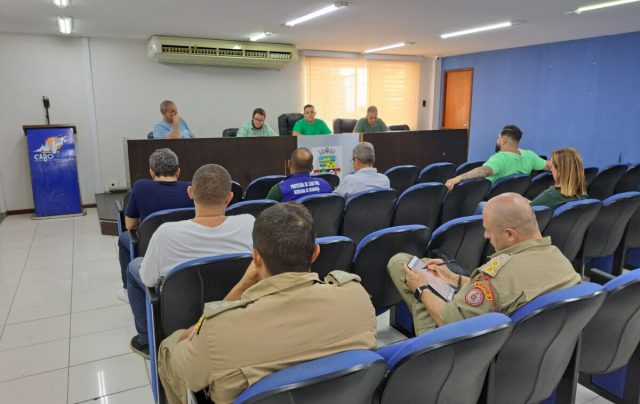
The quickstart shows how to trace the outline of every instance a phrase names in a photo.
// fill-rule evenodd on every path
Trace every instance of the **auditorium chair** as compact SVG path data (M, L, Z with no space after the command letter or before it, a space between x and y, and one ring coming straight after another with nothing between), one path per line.
M125 210L131 195L131 190L129 190L124 196L122 201L118 200L115 201L116 213L117 226L118 230L118 235L119 235L127 230L125 224Z
M270 189L275 185L282 181L286 177L282 175L271 175L267 176L260 177L250 182L245 191L244 200L265 199Z
M320 173L318 174L312 174L312 177L318 177L323 179L329 183L332 187L333 189L337 188L340 182L340 178L338 175L331 173Z
M236 137L238 132L239 128L226 128L228 129L224 129L222 133L222 137Z
M445 183L446 181L454 176L456 166L454 164L447 162L439 162L437 163L433 163L428 165L421 170L418 176L417 183L434 182Z
M397 192L394 190L368 190L353 194L345 205L341 226L341 234L350 238L357 244L368 234L391 225L394 211Z
M397 125L390 125L389 128L390 131L409 131L410 129L409 125L405 124L401 124Z
M352 133L354 129L357 124L358 120L356 119L336 118L333 122L333 133L335 134L348 133Z
M368 350L350 350L289 367L276 372L263 378L248 388L234 400L234 404L310 404L331 403L370 404L387 371L387 367L383 358L375 352Z
M532 178L527 189L524 194L525 198L531 200L535 199L538 195L556 183L551 172L542 172Z
M417 179L419 169L414 165L398 165L400 166L395 166L389 169L384 173L389 179L391 188L396 190L399 194L403 192L408 188L415 184Z
M251 252L236 254L228 254L201 258L188 261L175 267L166 277L161 286L147 289L146 303L151 369L152 389L157 402L162 403L166 402L157 374L157 351L161 341L178 329L187 329L196 323L202 314L205 303L222 300L231 289L239 282L252 260Z
M565 257L571 261L576 259L583 243L585 235L590 224L594 220L602 206L600 201L593 199L588 199L567 203L555 209L551 220L543 232L543 236L550 236L552 244L558 247Z
M422 256L426 245L429 239L431 232L427 227L420 225L390 227L376 231L363 238L356 248L352 272L360 276L362 285L371 296L372 303L378 315L402 300L387 271L387 264L390 258L398 253L403 252L413 255Z
M484 164L484 161L468 161L464 163L463 163L455 169L454 176L458 176L474 169L480 167Z
M581 262L587 275L590 268L596 268L609 273L613 273L613 256L617 248L622 241L626 229L630 219L637 212L640 207L640 192L626 192L609 197L602 202L602 207L598 214L590 225L586 233L582 251Z
M491 182L483 178L476 178L462 181L454 186L452 190L447 193L444 200L439 223L444 223L450 220L460 217L474 215L479 203L484 200L485 196L491 187Z
M154 131L150 131L149 133L148 131L147 138L148 139L154 139L153 132Z
M395 226L413 224L421 224L426 226L430 229L435 229L441 208L446 192L446 187L440 183L423 183L414 185L407 189L397 198L394 216L392 223Z
M282 136L288 135L292 135L292 131L293 127L297 121L304 118L304 115L300 113L287 113L279 116L278 121L279 135Z
M244 214L250 214L256 218L266 209L278 203L272 200L266 199L258 199L252 200L239 202L226 208L225 215L230 216Z
M311 214L313 218L316 237L334 236L338 234L341 220L341 216L345 205L345 200L341 195L333 194L312 194L299 199L296 201L307 208Z
M434 230L430 240L426 249L426 256L434 258L443 253L451 259L455 259L457 263L464 271L462 275L469 276L474 269L480 265L487 241L484 237L484 229L481 215L479 215L456 218L443 224Z
M640 399L640 350L640 270L636 269L614 278L608 274L600 272L592 274L592 279L599 283L605 283L604 288L608 294L602 306L583 331L582 335L580 359L578 368L580 384L593 391L606 399L615 403L638 403Z
M523 195L527 189L529 185L530 179L529 175L525 174L515 174L495 180L492 185L485 199L488 200L494 197L503 193L513 192L518 194Z
M614 275L620 275L625 266L635 268L640 266L640 208L630 219L624 234L622 241L618 247L614 256L614 261L613 265L614 271Z
M575 386L577 378L577 352L579 348L578 340L582 331L598 310L604 301L606 293L599 285L592 283L583 283L541 295L518 309L510 316L514 324L513 330L492 364L486 384L485 394L479 402L495 404L536 403L549 398L558 386L558 394L555 398L557 403L572 403L575 399Z
M500 313L490 313L444 325L419 336L384 347L376 351L386 360L389 370L380 397L380 404L397 404L446 403L457 404L476 403L482 391L485 378L491 362L511 333L513 323L509 317Z
M616 186L618 182L626 172L629 167L625 164L616 164L603 169L604 170L599 171L588 189L588 194L590 198L601 200L601 201L613 195Z
M629 168L620 179L616 185L615 190L615 194L626 192L636 191L640 191L640 164L637 164L630 167Z
M587 188L589 187L595 178L598 173L599 169L596 167L585 167L584 170L585 177L585 181Z
M321 280L330 272L334 270L338 270L350 272L352 263L356 248L355 243L347 237L342 236L316 237L316 243L320 248L320 252L315 262L312 263L311 271L318 273Z
M241 185L237 182L236 181L232 181L231 186L231 190L233 193L233 198L229 204L229 206L230 206L238 202L242 201L243 194L243 190Z
M137 257L141 257L145 255L147 249L153 233L163 224L169 222L173 222L192 219L195 217L195 208L179 208L177 209L171 209L155 212L147 216L140 224L137 230L130 232L131 239L130 244L130 255L132 260Z

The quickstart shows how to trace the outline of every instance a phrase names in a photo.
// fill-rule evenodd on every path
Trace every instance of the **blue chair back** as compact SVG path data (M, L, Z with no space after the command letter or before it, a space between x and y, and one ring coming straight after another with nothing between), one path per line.
M366 190L353 195L346 204L341 227L341 234L350 238L357 244L368 234L391 225L397 192L394 190Z
M309 211L313 217L315 233L317 237L333 236L339 234L339 229L341 220L341 216L345 205L345 200L341 195L333 194L315 194L302 197L296 201L305 206Z
M529 175L525 174L517 174L505 177L504 177L494 181L486 197L487 201L492 198L503 193L512 192L523 195L527 189L529 185L530 179Z
M446 187L440 183L423 183L414 185L404 191L398 198L396 202L394 217L392 224L395 226L413 224L421 224L427 226L430 230L436 227L443 201L446 194Z
M414 165L398 165L400 166L395 166L389 169L384 173L389 179L391 188L396 190L400 194L404 192L408 188L415 184L418 176L418 167Z
M386 228L367 235L357 246L353 263L353 272L361 277L363 286L372 297L372 303L378 311L384 310L398 303L401 299L387 271L387 263L392 256L400 252L405 252L422 257L426 245L432 232L426 227L421 225L408 225Z
M234 400L234 404L280 404L284 403L293 404L327 403L334 402L339 403L370 404L377 389L385 375L387 368L383 358L373 351L365 350L354 350L336 354L289 367L265 377L247 389Z
M225 214L228 216L231 216L243 214L250 214L256 218L260 215L261 212L271 206L275 205L277 202L272 200L266 199L258 199L254 200L250 200L239 202L231 206L227 207Z
M330 272L334 270L338 270L350 272L352 263L356 248L355 243L349 238L342 236L331 236L316 238L316 242L320 247L320 253L317 259L312 265L312 271L318 273L321 280Z
M531 206L536 216L536 220L537 220L540 231L542 233L550 222L554 214L554 210L549 207L545 206Z
M440 162L438 163L433 163L428 165L421 170L418 177L417 183L436 182L445 183L448 179L453 178L456 167L454 164L447 162Z
M537 402L547 399L555 390L572 358L581 332L601 306L606 294L601 286L591 283L583 283L571 287L541 295L514 312L511 317L515 324L513 331L498 354L488 384L491 388L488 394L487 402L496 404L529 403Z
M455 185L452 190L447 193L444 200L441 214L440 223L444 223L456 218L465 216L469 216L474 214L478 205L485 197L491 186L491 182L483 178L473 179L463 181Z
M323 179L329 183L333 189L337 188L340 182L340 178L338 175L331 173L320 173L319 174L315 174L311 175L314 177L318 177Z
M275 185L282 181L286 177L282 175L270 175L258 178L254 180L248 185L244 196L244 200L248 200L265 199L270 189Z
M484 161L469 161L464 163L457 167L455 171L454 176L458 176L474 169L480 167L484 164Z
M629 167L625 164L616 164L603 169L596 176L588 188L588 194L590 198L601 200L601 201L613 195L616 185L626 172Z
M387 380L381 395L381 404L395 404L444 403L457 404L476 403L482 390L487 371L493 359L512 331L512 321L508 316L498 313L489 313L480 316L445 325L416 337L382 348L377 352L385 359L390 370Z
M532 178L527 189L524 194L525 198L532 200L545 190L554 185L555 181L552 174L549 172L543 172L538 174Z
M589 226L597 215L601 207L601 202L593 199L586 199L567 203L555 209L554 213L551 220L543 232L543 236L550 236L553 244L559 248L562 252L570 261L574 260L577 256L583 243L584 237Z
M229 206L239 202L242 201L243 194L243 190L241 185L237 182L236 181L232 181L232 185L231 190L233 193L233 198L229 205Z
M596 167L585 167L584 170L585 177L585 181L587 188L591 185L598 173L599 169Z
M483 258L483 254L487 241L484 237L484 228L482 224L482 216L478 215L454 219L438 227L433 233L427 248L427 256L432 256L435 250L440 250L453 259L455 259L460 266L468 271L462 274L468 276L475 268L479 266Z
M178 208L159 211L149 215L142 221L137 231L137 244L136 248L137 252L134 256L144 256L152 236L157 229L163 224L169 222L173 222L191 219L195 217L195 208Z
M640 191L640 164L635 164L628 169L620 179L616 185L615 190L615 194L626 192L635 192Z

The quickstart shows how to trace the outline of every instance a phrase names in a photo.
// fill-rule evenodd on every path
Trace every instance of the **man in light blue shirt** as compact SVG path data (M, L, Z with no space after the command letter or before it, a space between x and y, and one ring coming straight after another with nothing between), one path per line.
M178 113L175 103L169 100L165 100L160 105L160 111L163 117L161 121L154 126L153 133L153 139L184 139L195 138L186 122Z
M373 166L375 162L375 153L373 145L369 142L361 142L354 147L352 154L352 160L354 168L356 172L346 176L341 180L339 185L334 192L343 196L347 201L356 193L367 190L382 189L390 189L390 182L387 176L378 172Z

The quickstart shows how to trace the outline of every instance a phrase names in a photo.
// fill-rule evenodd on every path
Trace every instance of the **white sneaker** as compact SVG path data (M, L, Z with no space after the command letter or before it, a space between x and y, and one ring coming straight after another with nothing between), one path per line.
M123 288L117 292L117 298L122 301L126 303L129 303L128 295L127 293L127 289Z

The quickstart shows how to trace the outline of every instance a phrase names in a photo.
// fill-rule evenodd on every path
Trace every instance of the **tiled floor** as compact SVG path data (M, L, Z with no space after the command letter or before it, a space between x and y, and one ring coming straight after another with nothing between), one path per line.
M115 237L101 235L95 208L88 209L85 217L32 221L29 215L9 216L0 225L0 403L47 403L144 404L153 402L147 362L129 350L129 340L135 333L130 308L116 299L115 292L121 287ZM381 346L404 338L388 326L388 314L378 317L378 337ZM608 402L593 393L579 386L576 404Z

